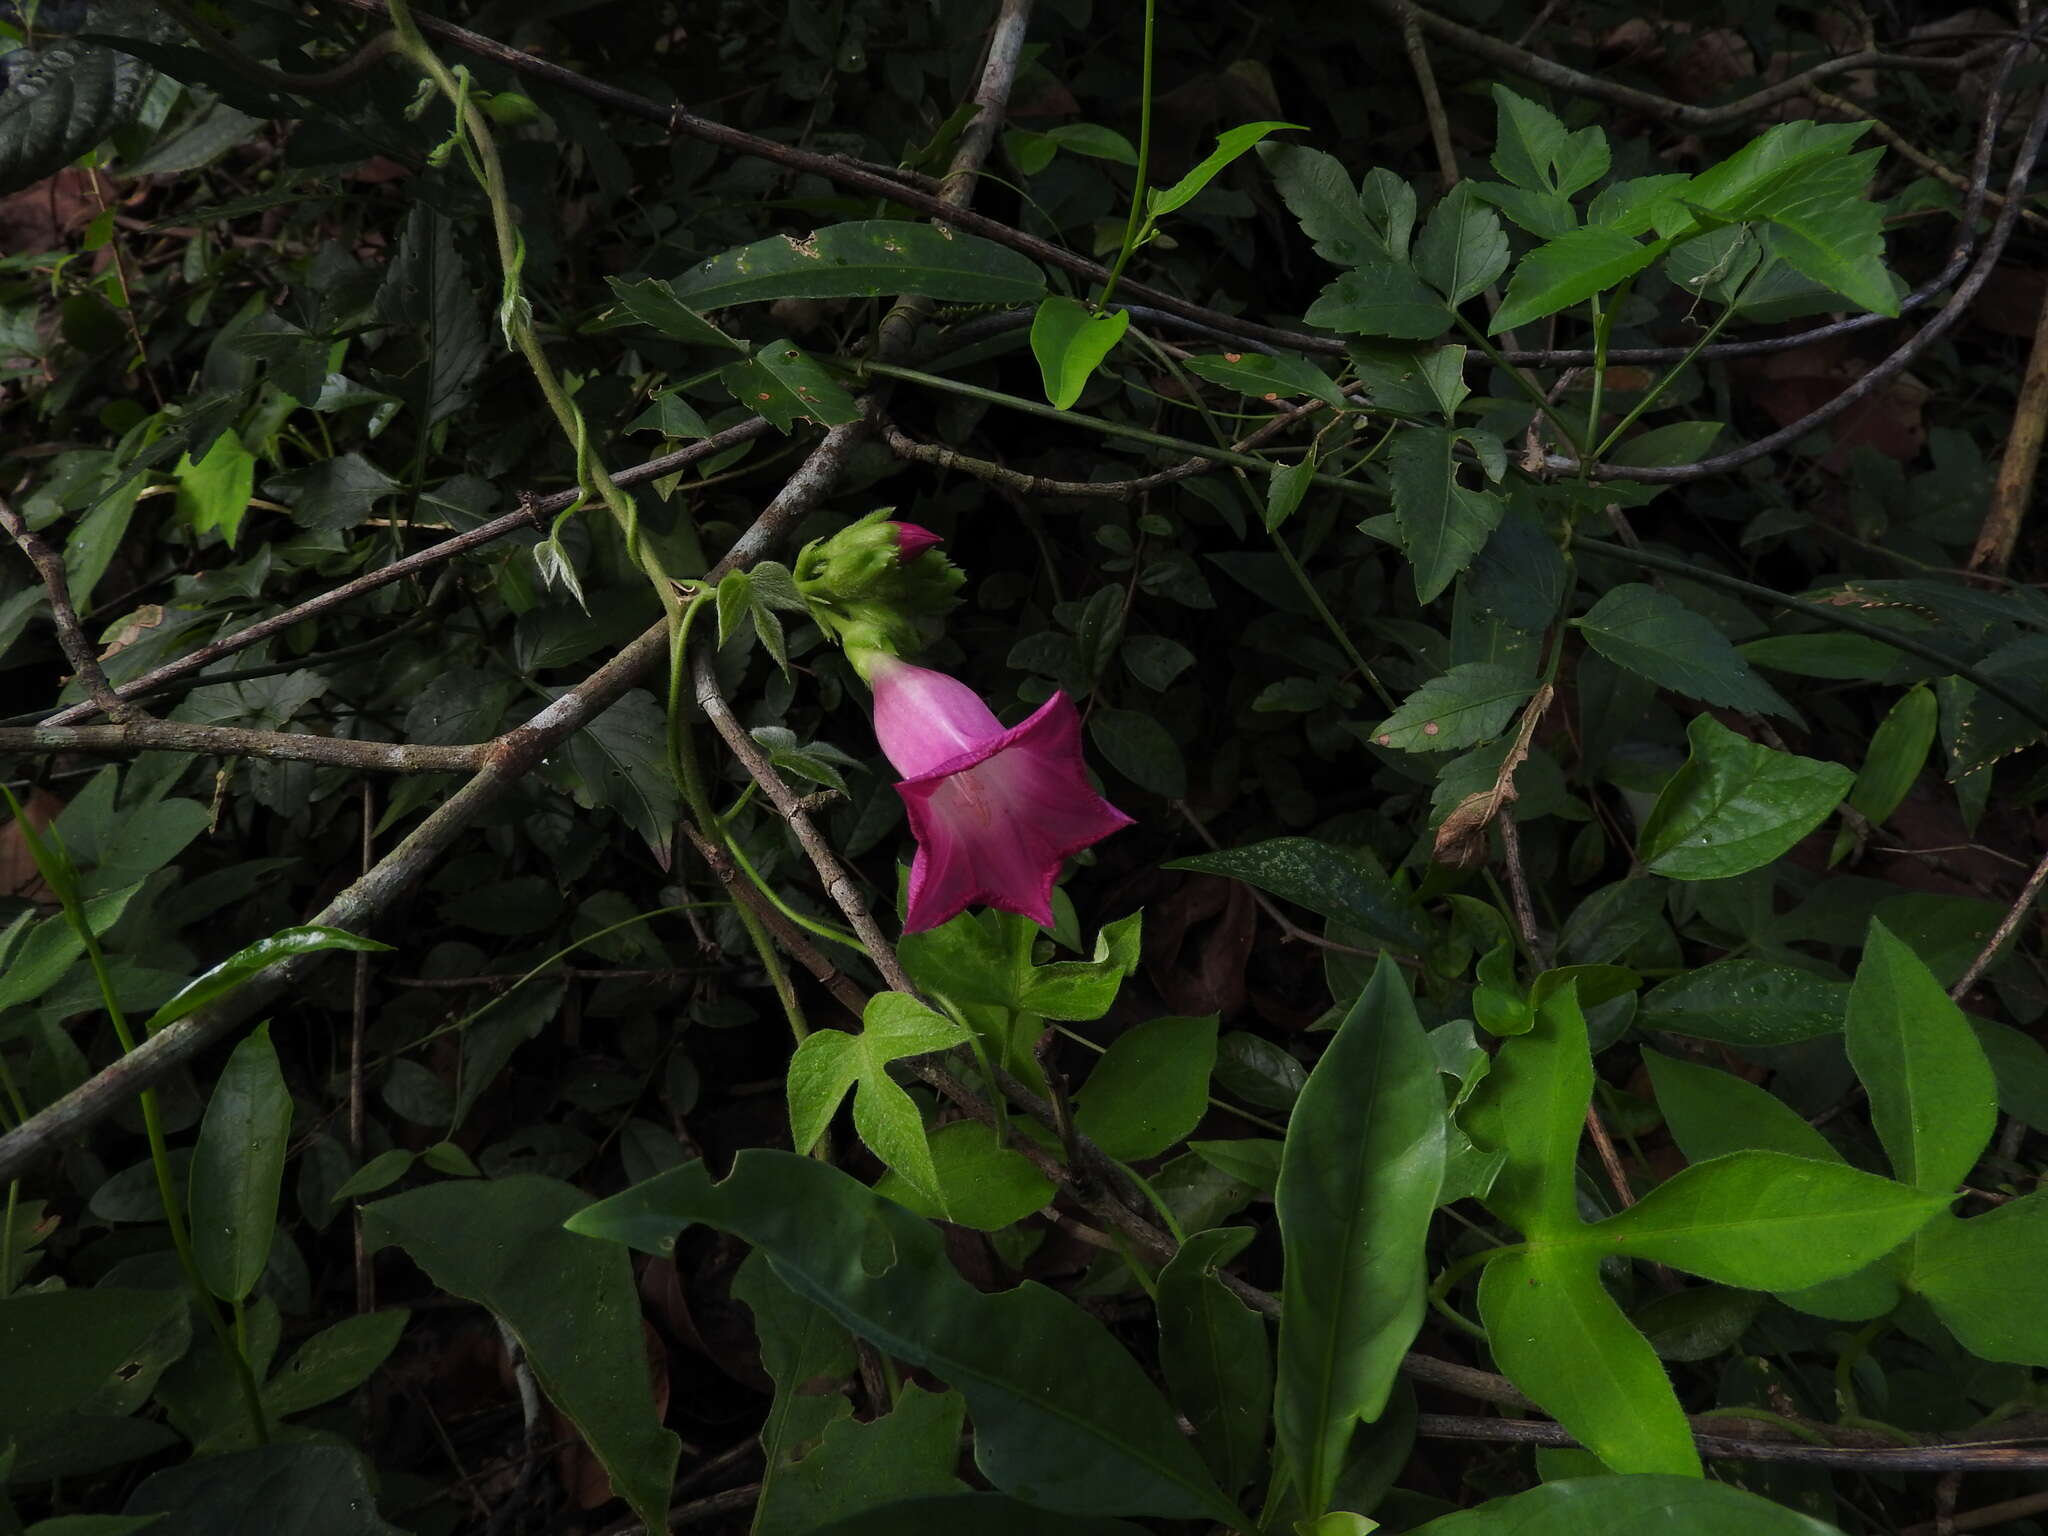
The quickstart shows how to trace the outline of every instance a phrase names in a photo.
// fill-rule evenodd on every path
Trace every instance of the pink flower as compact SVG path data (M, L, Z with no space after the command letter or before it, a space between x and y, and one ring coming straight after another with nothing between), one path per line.
M918 525L901 522L892 522L890 526L896 531L899 561L906 562L914 560L926 550L942 542L940 536Z
M1051 890L1065 858L1133 822L1092 789L1085 772L1078 714L1065 692L1057 693L1019 726L1005 728L974 690L952 677L870 650L854 657L874 691L874 728L884 752L904 778L898 785L918 847L910 874L905 934L920 932L944 923L972 904L983 904L1052 925Z

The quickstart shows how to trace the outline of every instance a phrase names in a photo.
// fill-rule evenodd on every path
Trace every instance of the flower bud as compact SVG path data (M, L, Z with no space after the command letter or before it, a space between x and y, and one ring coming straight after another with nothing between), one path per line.
M872 650L898 656L921 648L925 629L956 605L963 576L942 554L932 553L940 538L918 525L892 521L884 508L801 550L792 573L816 623L837 643L851 650Z

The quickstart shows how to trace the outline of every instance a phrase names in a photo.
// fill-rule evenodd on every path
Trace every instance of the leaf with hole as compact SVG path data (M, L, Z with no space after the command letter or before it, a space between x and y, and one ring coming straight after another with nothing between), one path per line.
M915 221L867 220L827 226L802 239L779 235L719 254L669 282L670 293L678 302L698 312L785 298L869 298L911 293L949 304L1009 304L1030 302L1045 294L1044 274L1027 258L991 240Z

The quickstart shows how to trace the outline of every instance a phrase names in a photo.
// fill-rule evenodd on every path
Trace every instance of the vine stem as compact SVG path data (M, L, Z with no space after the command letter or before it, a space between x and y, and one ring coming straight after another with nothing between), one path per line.
M1099 308L1106 310L1124 269L1136 248L1143 220L1146 200L1152 121L1156 0L1144 0L1141 76L1141 102L1140 135L1131 203L1124 234L1117 258L1107 274L1102 292L1097 302Z

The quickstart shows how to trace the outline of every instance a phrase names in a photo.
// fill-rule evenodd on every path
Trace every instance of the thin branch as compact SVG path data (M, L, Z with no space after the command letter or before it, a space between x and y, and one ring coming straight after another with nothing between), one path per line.
M1570 68L1402 0L1372 0L1375 7L1398 25L1410 13L1427 30L1491 64L1560 90L1606 102L1688 131L1707 132L1739 124L1806 92L1814 82L1852 71L1883 69L1956 76L1986 60L2007 44L2002 38L1951 58L1930 58L1871 50L1836 57L1732 102L1713 107L1694 106Z
M1948 1522L1948 1529L1958 1533L2003 1524L2048 1511L2048 1490L1955 1514ZM1940 1536L1940 1528L1936 1522L1924 1522L1904 1528L1898 1536Z
M411 977L391 976L383 978L390 985L415 989L448 990L506 987L529 980L552 978L593 981L638 980L677 981L715 973L719 967L610 968L560 966L537 971L492 973L455 977Z
M70 596L63 558L33 530L6 499L0 496L0 524L35 567L46 592L61 648L76 674L99 709L118 719L132 718L138 712L123 704L108 680L92 645L86 638Z
M170 661L113 691L122 699L143 697L176 680L197 673L222 658L277 635L300 623L436 564L525 529L544 527L544 519L573 505L579 493L573 490L524 500L521 508L363 575ZM623 486L651 480L770 432L771 423L756 417L695 443L615 473L614 483ZM46 726L69 725L109 711L94 701L62 708L40 723Z
M2021 389L1989 504L1967 563L1969 569L2003 577L2013 554L2033 492L2048 421L2048 299L2039 309Z
M1956 984L1950 990L1950 997L1958 1002L1972 990L2028 912L2032 910L2048 878L2048 854L2044 854L2030 874L2021 891Z
M1806 93L1821 107L1842 117L1869 123L1873 134L1881 139L1903 158L1925 173L1966 194L1973 190L1973 180L1917 146L1889 124L1855 102L1827 91L1815 88ZM2024 206L2019 217L2036 230L2048 230L2048 217ZM1993 206L2004 207L2006 194L1986 191L1983 195Z
M247 757L337 765L364 771L406 774L472 772L482 764L488 745L432 745L390 743L142 718L101 726L0 728L0 752L73 752L117 756L146 751L168 750L226 757ZM114 701L115 707L132 712L133 706Z
M2048 1469L2048 1443L1932 1441L1910 1447L1888 1442L1868 1445L1815 1445L1714 1433L1697 1427L1702 1423L1739 1416L1739 1410L1695 1417L1694 1441L1703 1456L1713 1459L1764 1461L1870 1471L1945 1471L1958 1468L2013 1471ZM1582 1443L1560 1425L1542 1421L1494 1419L1425 1413L1418 1416L1417 1431L1422 1437L1557 1447L1579 1447Z

